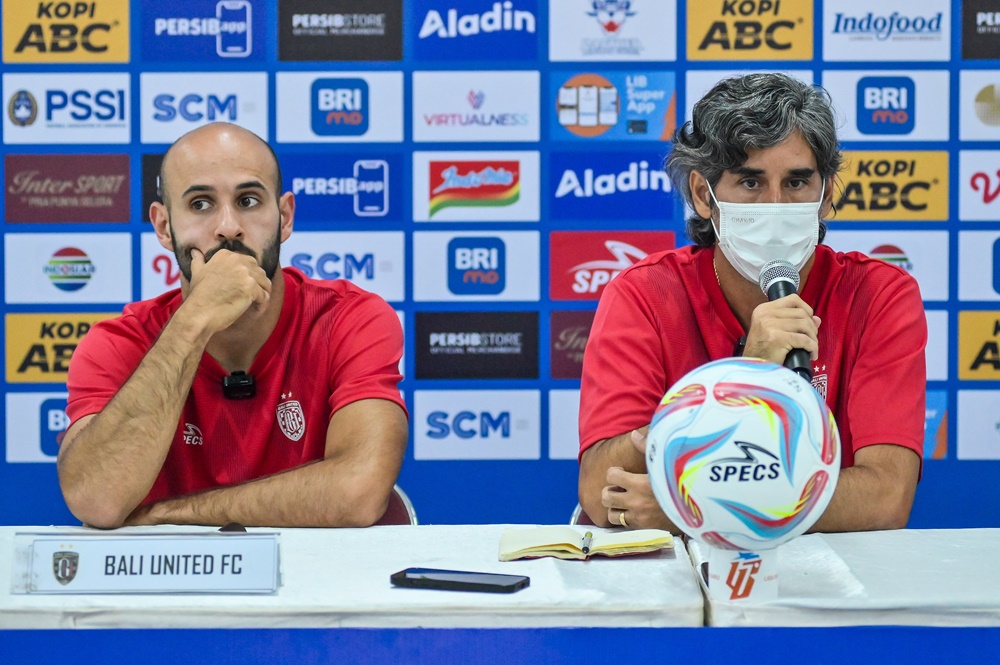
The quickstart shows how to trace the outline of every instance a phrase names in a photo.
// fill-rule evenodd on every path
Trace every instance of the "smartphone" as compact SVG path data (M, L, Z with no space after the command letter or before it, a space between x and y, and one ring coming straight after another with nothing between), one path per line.
M354 176L357 182L357 189L354 202L354 213L359 216L385 216L388 211L388 163L383 160L357 160L354 165Z
M526 576L420 568L409 568L390 575L390 580L393 585L402 587L502 593L512 593L529 586L530 578Z
M217 39L217 54L222 57L245 57L250 55L252 49L251 34L251 4L246 0L220 0L216 6L216 14L220 24Z

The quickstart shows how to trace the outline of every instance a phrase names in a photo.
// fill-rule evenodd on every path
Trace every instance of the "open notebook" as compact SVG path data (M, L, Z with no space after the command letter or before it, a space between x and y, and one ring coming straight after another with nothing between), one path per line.
M586 559L593 555L618 556L649 552L673 547L673 539L670 533L664 530L650 529L616 532L584 531L568 526L547 526L528 528L508 528L501 535L499 550L499 561L550 556L563 559ZM587 534L593 534L588 544Z

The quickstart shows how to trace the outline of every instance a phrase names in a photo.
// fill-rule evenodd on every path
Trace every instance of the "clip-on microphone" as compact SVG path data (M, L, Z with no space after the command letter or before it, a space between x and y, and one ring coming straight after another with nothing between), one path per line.
M222 384L223 395L227 399L246 399L254 397L256 393L254 376L243 371L233 371L229 376L223 377Z

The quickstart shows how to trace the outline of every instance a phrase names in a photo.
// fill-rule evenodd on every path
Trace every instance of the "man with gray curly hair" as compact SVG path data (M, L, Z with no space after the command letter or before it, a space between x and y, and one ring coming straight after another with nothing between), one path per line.
M855 252L839 253L822 244L841 158L830 100L825 91L782 74L751 74L722 80L694 106L693 119L677 131L665 168L692 212L686 229L694 245L651 255L623 272L607 286L599 305L585 355L581 388L579 500L595 524L677 530L662 512L651 490L644 459L646 426L665 391L686 373L710 361L737 354L782 364L796 348L836 419L842 439L842 469L834 496L814 529L820 532L901 528L907 524L921 468L924 418L926 321L916 281L902 269ZM770 301L758 284L764 264L777 259L789 263L800 279L799 292Z

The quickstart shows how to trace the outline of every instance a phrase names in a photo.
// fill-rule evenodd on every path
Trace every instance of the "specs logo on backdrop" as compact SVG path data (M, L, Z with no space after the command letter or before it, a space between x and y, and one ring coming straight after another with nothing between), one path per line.
M550 319L550 339L551 379L580 379L582 374L582 364L585 350L595 315L595 311L552 311Z
M959 378L963 380L993 380L1000 379L1000 311L960 311L959 316L959 350L958 354Z
M692 60L810 60L813 56L813 2L806 0L703 0L699 5L697 13L688 12L688 58Z
M10 99L8 105L8 116L15 125L23 127L28 126L33 124L37 118L38 112L38 104L34 97L30 92L23 90L18 90Z
M43 268L43 272L59 290L69 292L78 291L87 285L94 274L96 269L89 257L84 251L74 247L66 247L56 251L48 262Z
M634 153L604 153L556 152L551 155L550 173L560 174L552 196L550 212L553 219L573 220L595 218L612 218L621 211L622 206L628 206L632 219L669 219L673 208L672 187L665 170L651 168L651 162Z
M113 313L49 314L6 314L7 343L7 383L65 383L70 360L80 340L96 322L117 316Z
M422 379L539 379L538 312L488 312L416 312L416 377Z
M261 30L254 31L254 4L258 4L256 14L259 21L263 14L263 7L258 0L189 0L184 4L183 15L170 15L165 3L155 0L143 0L143 39L144 58L151 60L199 60L219 58L235 58L259 60L263 57L263 39Z
M8 154L5 158L5 218L8 222L129 222L129 159L127 155L20 155Z
M968 60L995 59L1000 58L1000 15L995 0L964 0L962 4L962 58Z
M319 135L346 136L362 136L368 131L369 121L369 87L365 80L358 78L346 78L342 79L322 78L314 81L311 86L312 104L312 131Z
M510 206L520 199L520 162L515 160L468 161L449 161L430 161L429 218L433 218L436 213L447 208L456 207L499 207Z
M843 189L835 204L838 220L870 221L931 220L947 220L949 191L948 162L948 151L844 151L846 166L843 177Z
M883 244L875 247L866 254L872 258L875 258L897 266L909 272L913 271L914 266L903 249L895 245L889 244Z
M458 295L496 295L504 291L506 279L506 247L503 239L487 237L456 237L449 241L447 250L448 256L448 286L451 293Z
M552 132L560 138L616 140L670 140L674 131L676 116L675 76L670 72L604 72L576 74L559 85L557 76L552 79L555 112L552 122Z
M279 0L279 60L286 61L402 60L402 3L397 0Z
M550 237L550 297L554 300L598 300L605 286L622 271L645 258L648 254L674 248L675 239L674 232L650 231L618 231L588 232L575 231L571 232L551 232Z
M908 134L913 131L915 124L915 84L912 78L901 76L884 77L880 76L865 76L857 82L857 106L858 130L865 134Z
M4 57L5 62L28 63L121 62L129 62L129 0L100 0L88 2L28 1L3 3Z
M291 190L297 197L296 218L305 220L314 216L318 219L329 219L332 214L330 198L351 198L353 215L360 217L385 217L389 211L389 163L382 159L353 160L353 165L348 166L347 161L337 165L353 175L321 177L315 175L298 176L298 163L291 165L296 174L291 179ZM323 168L318 165L309 169L313 171ZM304 160L315 159L311 156L303 156Z

